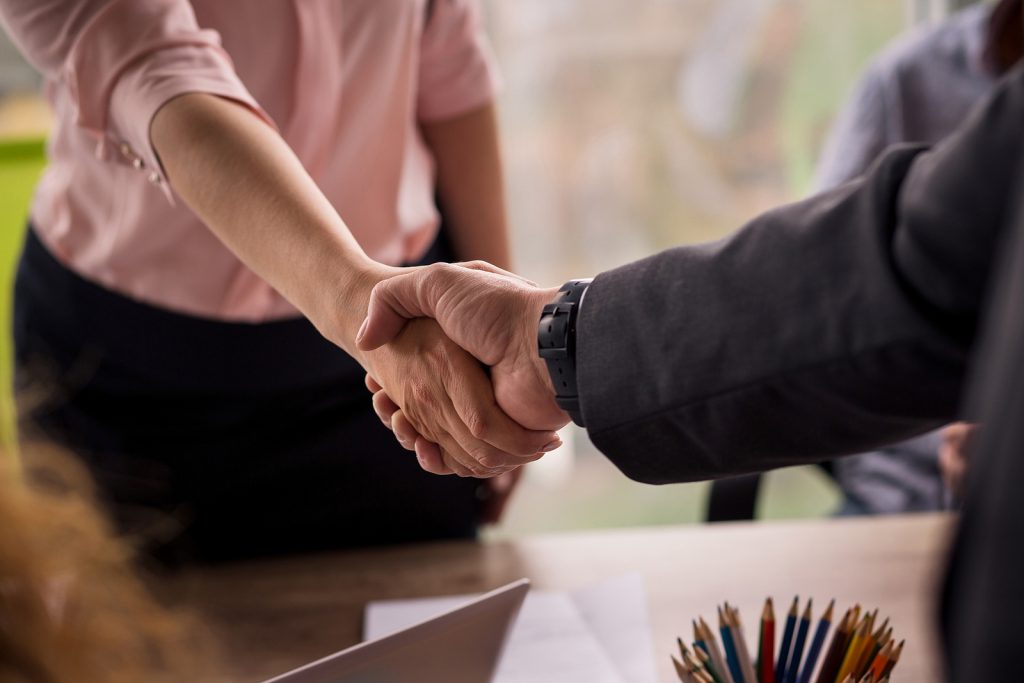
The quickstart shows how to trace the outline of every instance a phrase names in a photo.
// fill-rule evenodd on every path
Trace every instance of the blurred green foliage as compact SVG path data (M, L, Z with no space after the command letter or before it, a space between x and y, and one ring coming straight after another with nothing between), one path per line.
M15 265L25 231L29 205L34 187L45 163L44 142L40 139L0 141L0 240L0 328L0 443L6 451L14 447L16 440L14 409L11 393L12 363L12 348L10 328L13 278Z

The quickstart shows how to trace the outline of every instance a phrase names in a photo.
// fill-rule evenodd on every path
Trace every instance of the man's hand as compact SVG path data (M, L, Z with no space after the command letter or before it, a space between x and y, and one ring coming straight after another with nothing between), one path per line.
M971 454L977 441L979 425L970 423L958 422L945 427L942 431L942 441L939 452L939 464L943 479L948 489L958 498L962 495L964 482Z
M528 281L484 263L475 262L461 265L437 264L384 280L375 286L370 299L367 318L356 339L359 348L365 351L379 348L396 337L411 318L433 317L450 339L490 368L497 405L511 418L525 427L538 430L558 429L569 421L568 415L558 407L548 372L536 349L537 326L543 306L555 298L557 289L538 289ZM368 380L368 387L375 393L374 405L383 422L393 430L402 445L415 450L424 468L437 473L446 472L428 434L417 433L414 423L380 387L380 383Z
M411 429L436 446L429 455L430 461L420 463L433 471L485 478L497 476L538 458L542 452L555 448L560 443L552 430L526 430L507 416L496 404L490 380L478 361L445 336L435 321L422 319L412 322L403 329L389 346L360 354L369 373L367 380L384 396L383 387L387 387L389 406L402 409L403 429ZM380 414L381 398L374 397L374 405Z

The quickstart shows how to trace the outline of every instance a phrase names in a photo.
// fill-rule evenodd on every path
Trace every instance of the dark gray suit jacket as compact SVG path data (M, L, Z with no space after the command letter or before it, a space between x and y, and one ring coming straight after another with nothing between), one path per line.
M955 418L994 258L1016 199L1024 150L1024 70L1015 70L949 140L931 150L918 146L897 147L883 156L866 176L824 194L761 215L725 241L674 249L598 276L585 297L578 326L577 357L581 406L591 439L628 477L651 483L689 481L759 470L863 451L934 428Z
M629 476L648 482L682 481L761 469L856 451L917 433L957 416L963 385L971 382L963 417L984 423L978 451L972 458L962 519L950 563L942 609L950 681L1024 681L1024 515L1021 504L1024 487L1024 70L1018 68L951 139L932 151L907 147L889 152L866 177L831 192L759 217L731 238L715 244L673 250L600 276L587 293L577 333L581 405L593 441Z

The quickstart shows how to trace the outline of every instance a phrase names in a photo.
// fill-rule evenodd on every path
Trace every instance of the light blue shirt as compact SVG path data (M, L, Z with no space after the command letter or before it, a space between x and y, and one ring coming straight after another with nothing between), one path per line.
M819 163L815 185L820 191L846 182L864 173L884 149L899 143L936 143L957 128L989 93L996 81L981 61L990 8L979 4L961 11L937 26L914 30L890 45L869 65L834 125ZM938 467L939 432L934 432L872 452L835 461L835 476L846 497L845 513L895 513L942 509L948 498ZM964 170L971 174L979 169Z

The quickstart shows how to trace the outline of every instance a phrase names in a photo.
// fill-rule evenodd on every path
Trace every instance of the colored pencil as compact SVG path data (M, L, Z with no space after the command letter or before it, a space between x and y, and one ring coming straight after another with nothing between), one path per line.
M805 610L800 619L795 640L786 670L786 674L785 683L796 683L796 679L806 643L806 640L812 618L812 611L813 599L809 599Z
M710 683L714 683L714 679L707 670L705 664L699 658L689 653L684 656L684 663L694 675L694 676L702 681L706 680Z
M889 618L880 621L879 608L868 612L858 604L848 609L840 620L835 615L836 600L832 599L813 630L813 599L809 599L803 611L796 596L790 607L778 652L773 652L778 634L773 597L765 598L757 632L757 659L752 661L739 609L727 602L718 607L718 634L699 616L691 622L694 637L691 649L681 637L677 639L679 655L670 657L680 681L692 683L888 683L905 645L905 640L896 644Z
M762 615L759 643L758 665L759 679L760 683L775 683L774 660L774 636L775 624L773 603L770 597L766 600Z
M682 683L694 683L693 677L679 661L678 661L673 654L671 657L677 676Z
M744 679L749 683L757 683L757 677L751 659L738 609L730 606L726 603L725 608L726 614L731 628Z
M692 620L692 626L694 637L694 647L699 648L708 653L708 646L704 639L704 635L701 630L696 620Z
M850 609L845 614L838 626L833 637L815 683L835 683L841 663L851 636L854 610Z
M776 681L781 681L785 680L785 674L797 618L799 597L795 596L787 616L781 643L775 666Z
M890 639L876 656L869 669L875 679L881 679L885 666L888 662L894 648L893 641Z
M839 670L838 680L845 680L848 676L852 677L851 671L861 651L861 647L865 640L869 635L870 619L870 615L866 615L862 619L860 623L854 632L846 651Z
M813 672L822 649L831 624L835 602L833 599L819 622L810 648L798 679L799 683L810 683Z
M888 622L887 620L878 631L872 632L868 632L859 652L857 653L850 671L858 680L862 677L870 661L870 657L878 651L876 647L885 633Z
M754 668L757 676L756 683L762 683L761 666L763 651L764 627L764 613L762 610L762 617L759 621L758 635L756 640L757 648L757 655L754 661Z
M865 649L858 664L857 671L857 675L862 676L870 670L872 663L885 644L891 640L892 634L892 628L887 628L888 620L881 626L884 631L875 633L872 638L872 646Z
M730 626L725 617L722 608L718 608L718 612L721 635L726 658L733 680L737 683L744 683L745 679L739 661L737 651Z
M723 655L722 651L719 647L713 631L704 619L700 616L699 621L700 632L703 641L707 647L715 670L721 679L723 683L734 683L731 672Z
M693 652L697 660L702 664L704 669L712 679L714 683L724 683L718 672L715 669L710 657L705 650L695 646Z
M888 678L891 674L895 666L898 662L901 654L903 650L905 641L901 641L891 654L888 662L883 670L882 676Z

